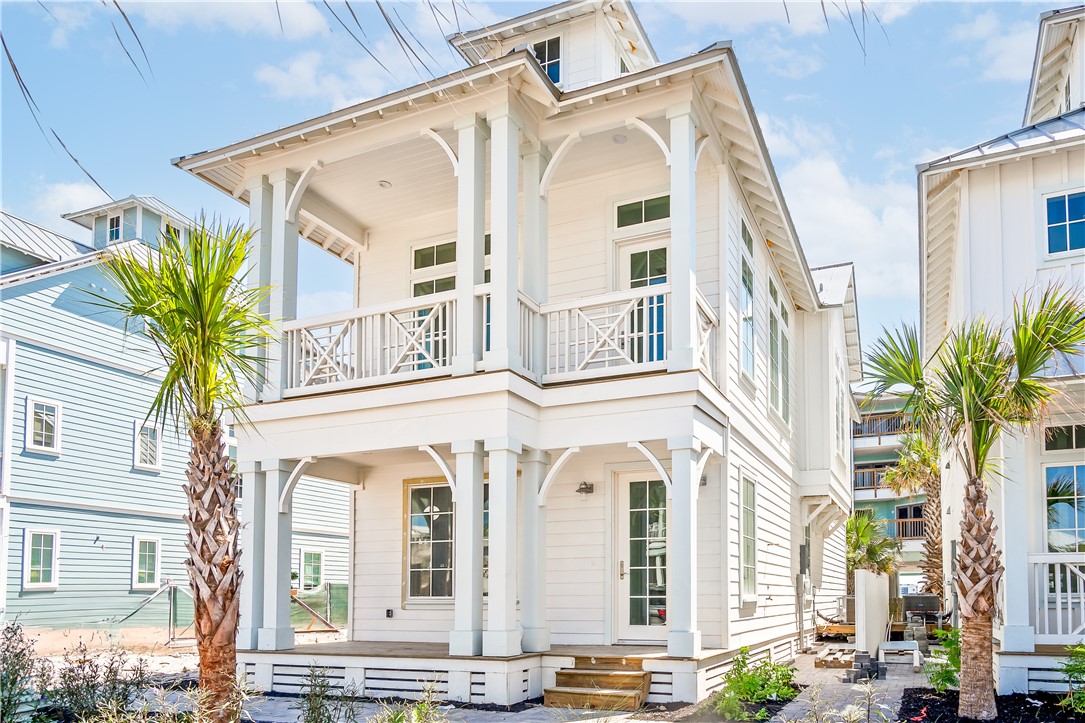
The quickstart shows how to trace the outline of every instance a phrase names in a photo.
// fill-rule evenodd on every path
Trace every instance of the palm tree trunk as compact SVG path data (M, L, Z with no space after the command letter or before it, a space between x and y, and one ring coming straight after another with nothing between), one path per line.
M938 596L942 608L944 609L944 600L942 536L941 476L930 476L924 486L926 498L923 513L925 527L924 546L924 560L922 566L926 579L924 591Z
M240 526L237 516L233 466L223 442L220 424L197 420L190 432L192 447L186 472L187 482L184 488L188 501L188 536L186 544L190 557L186 562L195 602L195 629L200 662L199 675L201 720L231 722L240 719L239 700L236 694L236 634L239 615L240 579L238 537Z
M990 721L997 716L993 676L993 649L992 620L996 603L996 591L1002 575L1001 553L995 542L996 527L989 508L986 487L978 477L972 477L966 485L957 561L957 575L955 581L962 624L959 717Z

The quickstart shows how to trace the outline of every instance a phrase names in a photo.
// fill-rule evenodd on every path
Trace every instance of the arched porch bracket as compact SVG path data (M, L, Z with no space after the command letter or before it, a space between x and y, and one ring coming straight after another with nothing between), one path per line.
M631 129L635 128L640 130L650 137L659 147L663 154L667 166L671 165L671 154L666 142L663 139L649 124L642 120L634 117L626 121L626 126Z
M708 135L702 137L697 141L695 149L695 159L694 163L695 167L699 163L702 153L708 145L709 137Z
M452 165L454 176L458 176L459 165L459 161L456 153L442 136L432 129L428 128L423 128L419 133L423 136L428 137L435 141L447 155Z
M318 459L312 456L301 458L288 477L287 482L280 496L278 510L281 515L291 511L292 499L292 494L297 484L300 480L306 469Z
M708 461L713 452L711 448L706 448L701 454L696 463L696 474L695 478L698 485Z
M580 447L570 447L565 450L551 466L546 475L540 487L537 497L537 506L545 506L547 495L557 476L569 458L580 451Z
M665 484L667 491L668 497L670 497L672 485L671 478L657 457L640 442L634 441L628 443L628 447L638 450L656 470Z
M287 220L291 223L297 223L301 202L305 192L310 182L317 172L323 169L324 165L322 161L318 160L309 165L299 178L289 198L287 206Z
M540 197L545 199L547 197L550 184L558 166L573 145L579 142L581 138L579 133L572 133L563 140L554 152L543 173L539 186L539 193Z
M423 445L417 449L428 454L435 462L448 483L454 496L456 491L456 483L454 474L443 457L430 445Z

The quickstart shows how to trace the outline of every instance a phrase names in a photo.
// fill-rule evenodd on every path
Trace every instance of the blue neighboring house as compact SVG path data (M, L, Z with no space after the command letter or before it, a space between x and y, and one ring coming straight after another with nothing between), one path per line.
M193 223L154 196L133 196L63 217L89 230L88 243L81 243L6 213L0 213L0 540L0 568L6 576L0 592L0 619L16 619L40 633L47 648L52 631L93 628L109 631L132 643L164 643L170 636L191 637L191 602L187 591L183 485L188 440L145 419L159 381L153 370L162 365L156 351L116 314L97 306L92 294L117 294L101 267L103 254L155 245L168 226L184 234ZM347 596L349 491L340 485L304 478L294 496L293 573L303 597L321 612L329 588L341 602L333 617L343 624ZM311 618L298 609L295 623L302 628Z

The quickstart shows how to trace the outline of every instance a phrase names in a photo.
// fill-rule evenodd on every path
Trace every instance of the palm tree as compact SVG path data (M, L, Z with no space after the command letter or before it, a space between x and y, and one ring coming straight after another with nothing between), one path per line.
M1059 392L1048 377L1053 361L1075 353L1075 347L1085 343L1085 297L1051 286L1039 294L1026 294L1015 302L1010 323L994 323L978 318L954 328L929 360L923 357L914 326L882 336L868 356L868 374L875 382L872 394L880 394L897 385L908 390L905 407L918 429L938 440L938 444L951 451L966 477L955 582L962 625L959 717L989 720L997 716L994 692L992 620L996 605L996 593L1003 571L985 480L992 471L992 451L1003 433L1012 433L1040 421Z
M869 515L854 513L847 520L846 531L847 595L854 595L854 570L863 570L888 575L896 571L899 555L899 541L886 535L884 522L873 520Z
M922 566L926 579L924 591L938 596L940 603L944 602L941 513L941 481L939 449L936 442L921 434L915 432L902 435L898 463L887 470L884 477L884 484L897 494L909 495L922 493L926 497L923 509L924 531L924 558Z
M235 695L236 635L239 616L240 569L239 530L235 493L236 471L224 444L223 413L229 411L239 418L243 403L242 382L258 383L262 346L270 327L257 310L266 290L245 288L242 282L252 233L237 225L208 224L202 218L185 243L174 230L161 238L157 252L142 248L105 256L105 270L125 297L118 301L99 296L100 302L123 314L126 319L143 323L140 333L150 339L162 355L164 378L148 414L187 431L191 444L184 489L187 499L187 567L195 604L195 629L200 662L200 692L201 720L238 721L239 698Z

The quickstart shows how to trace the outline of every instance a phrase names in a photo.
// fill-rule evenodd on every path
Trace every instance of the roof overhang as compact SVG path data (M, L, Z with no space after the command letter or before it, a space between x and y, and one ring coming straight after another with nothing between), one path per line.
M137 254L150 252L150 248L138 240L130 240L111 245L100 251L95 251L71 258L37 266L0 277L0 290L58 275L82 268L96 265L121 253L130 252Z
M1079 5L1043 13L1040 18L1036 48L1023 122L1027 126L1059 112L1059 80L1065 77L1073 46L1077 41L1076 36L1080 35L1081 22L1085 17L1085 5Z
M825 289L819 286L819 294L821 305L826 308L842 308L850 384L863 380L861 341L855 279L854 264L850 262L838 264L810 269L815 280L823 279L822 284L829 283L831 288Z
M93 229L94 219L103 215L119 212L131 207L140 206L147 208L180 226L195 227L193 221L157 198L152 196L143 196L131 195L117 201L111 201L89 208L65 214L61 217L89 229Z

